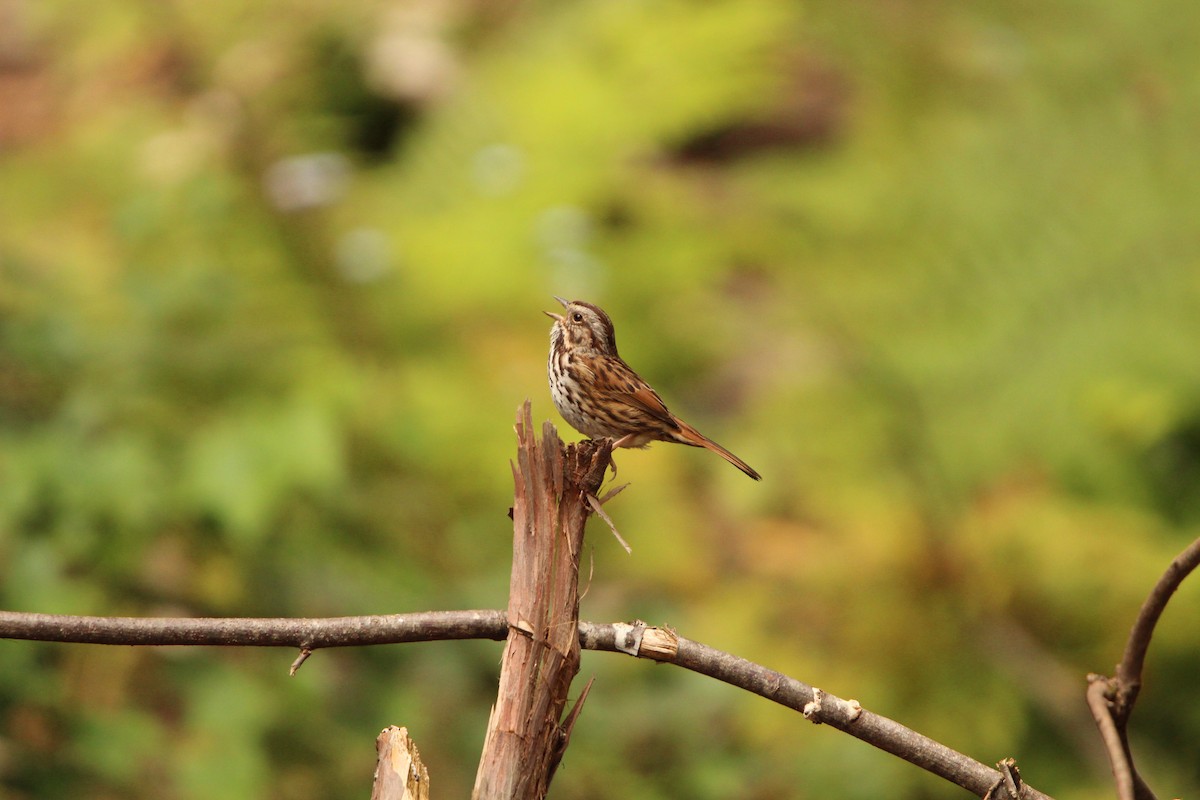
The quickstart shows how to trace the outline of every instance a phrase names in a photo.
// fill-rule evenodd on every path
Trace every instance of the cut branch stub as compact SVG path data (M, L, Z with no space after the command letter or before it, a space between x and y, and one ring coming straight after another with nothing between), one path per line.
M578 605L579 566L585 524L591 509L586 498L597 493L610 462L611 442L589 440L564 447L551 424L545 423L540 443L533 433L529 401L525 403L517 416L518 458L513 468L515 488L513 512L514 550L507 617L509 632L502 662L498 698L491 715L473 794L475 800L509 800L544 797L567 732L562 720L571 681L579 670Z
M409 737L407 728L390 726L380 733L376 741L378 755L371 800L429 800L429 777L416 746Z

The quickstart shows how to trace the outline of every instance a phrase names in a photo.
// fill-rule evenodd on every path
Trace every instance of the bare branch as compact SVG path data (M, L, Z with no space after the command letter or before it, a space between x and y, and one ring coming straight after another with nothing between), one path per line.
M982 798L1003 777L1000 772L889 719L863 709L857 701L841 699L802 682L744 659L681 637L676 637L677 653L673 658L662 653L670 648L659 649L655 659L672 663L749 691L802 713L813 722L827 724L956 784ZM629 624L603 625L580 622L581 641L586 649L628 652L623 641ZM1036 800L1047 796L1022 783L1019 796L1024 800ZM647 628L645 638L653 628Z
M1136 800L1134 774L1128 750L1128 743L1123 731L1114 720L1112 705L1109 696L1114 693L1113 680L1097 674L1088 675L1089 684L1086 694L1088 705L1099 729L1110 762L1119 800Z
M121 645L261 646L316 650L321 648L464 639L505 639L507 630L504 612L495 610L422 612L405 614L325 618L153 618L68 616L22 612L0 611L0 638L62 642Z
M103 644L150 645L277 646L319 648L457 639L505 639L508 629L504 611L474 610L322 619L160 619L81 617L0 612L0 638ZM585 649L625 653L674 664L740 688L805 714L814 723L824 723L905 760L982 797L1004 777L998 771L887 718L863 709L856 701L842 699L750 661L675 635L671 630L624 623L604 624L579 622L580 645ZM1019 796L1024 800L1040 800L1048 796L1022 783Z
M1168 602L1184 579L1200 564L1200 538L1193 542L1172 561L1143 604L1131 632L1121 661L1117 668L1118 691L1116 712L1120 723L1126 722L1140 689L1145 657L1156 625Z
M1088 676L1087 701L1098 726L1109 757L1110 764L1121 800L1154 800L1155 795L1137 771L1129 744L1127 726L1140 691L1146 655L1156 626L1169 601L1184 579L1200 565L1200 539L1196 539L1174 559L1143 602L1129 636L1114 678L1093 674Z

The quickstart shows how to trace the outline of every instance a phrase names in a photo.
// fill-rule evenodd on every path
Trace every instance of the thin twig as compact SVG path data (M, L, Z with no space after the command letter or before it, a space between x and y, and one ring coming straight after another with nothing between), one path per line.
M1125 737L1113 717L1112 702L1109 697L1112 692L1112 680L1100 675L1092 674L1088 676L1089 684L1086 694L1087 703L1095 720L1109 758L1119 800L1135 800L1133 770L1127 754Z
M1146 655L1157 624L1169 601L1186 577L1200 565L1200 539L1196 539L1172 560L1143 603L1130 633L1114 678L1089 674L1088 703L1100 731L1121 800L1154 800L1155 795L1138 771L1132 756L1128 735L1128 723L1141 688Z
M602 497L597 498L602 505L608 502L619 494L631 484L627 483L613 487L602 496Z
M613 535L629 555L632 551L631 548L617 530L614 523L611 518L603 509L600 501L593 495L589 494L586 496L588 502L597 515L605 521Z
M812 721L827 724L956 784L982 798L1002 776L998 771L892 720L864 709L856 700L845 700L742 658L678 636L678 654L667 662L728 683L805 714ZM588 649L619 651L616 625L600 625L580 622L582 645ZM1046 795L1023 783L1019 792L1022 800L1046 799ZM818 708L810 708L819 699Z
M0 638L63 642L122 645L262 646L319 649L323 648L465 639L504 639L508 633L504 612L495 610L423 612L407 614L325 618L156 618L67 616L22 612L0 611Z
M1119 720L1128 718L1140 687L1145 658L1155 627L1168 602L1181 583L1200 563L1200 537L1175 558L1158 581L1142 606L1129 636L1122 659L1117 668L1116 678L1119 683L1116 710Z
M302 647L297 657L293 662L289 669L289 676L294 677L297 673L298 669L306 662L313 652L312 648L306 647Z
M1001 777L988 791L982 800L1000 800L1007 797L1011 800L1018 800L1021 796L1021 788L1023 784L1014 759L1008 758L998 763L997 767Z

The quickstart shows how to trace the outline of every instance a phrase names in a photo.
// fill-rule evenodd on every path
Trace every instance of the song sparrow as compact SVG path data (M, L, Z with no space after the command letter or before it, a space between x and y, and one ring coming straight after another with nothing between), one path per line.
M671 413L659 395L618 356L613 325L606 313L596 306L579 300L570 302L556 296L566 313L543 312L555 320L551 333L548 374L553 401L564 420L589 438L613 438L613 447L644 447L653 441L665 441L706 448L718 454L756 481L762 477L745 462Z

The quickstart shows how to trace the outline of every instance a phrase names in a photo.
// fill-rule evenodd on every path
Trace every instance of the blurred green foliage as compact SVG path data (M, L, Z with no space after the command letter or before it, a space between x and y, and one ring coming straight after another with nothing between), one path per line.
M1014 755L1030 783L1063 799L1110 796L1108 771L1082 700L1086 673L1111 669L1139 603L1173 554L1200 531L1200 272L1197 268L1200 84L1194 7L1179 1L960 5L594 0L571 4L375 3L144 4L120 0L93 6L0 0L0 470L0 601L8 609L81 614L314 616L505 605L513 415L525 396L556 423L543 378L551 293L594 300L611 311L625 356L681 413L765 474L758 486L707 453L662 445L617 457L630 488L610 509L635 552L631 559L595 529L586 618L651 620L861 702L988 763ZM499 647L479 641L320 653L288 680L289 653L109 648L0 642L0 781L6 797L328 798L365 796L379 728L407 724L427 759L438 797L468 793L495 685ZM598 678L554 791L577 798L962 797L958 789L765 702L671 668L587 653L583 671ZM1177 797L1200 788L1191 742L1200 737L1194 586L1184 585L1157 633L1133 738L1152 784Z

